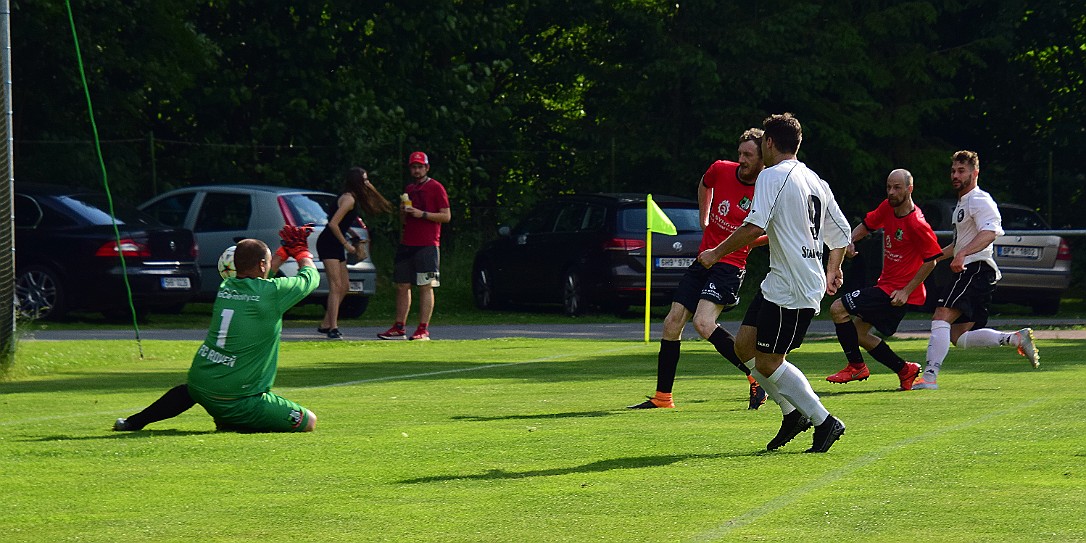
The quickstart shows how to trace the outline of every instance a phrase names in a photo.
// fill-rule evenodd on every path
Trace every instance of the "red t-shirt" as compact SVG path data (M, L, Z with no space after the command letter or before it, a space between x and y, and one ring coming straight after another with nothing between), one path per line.
M738 163L729 161L716 161L708 168L701 181L712 193L707 226L703 234L699 252L713 248L726 239L741 226L751 209L755 186L742 183L738 177ZM744 269L750 249L748 246L722 257L720 261Z
M927 223L920 208L914 206L914 210L903 217L897 217L888 201L884 200L877 208L866 215L863 222L868 231L884 229L884 248L883 269L876 285L888 295L904 287L913 279L919 268L923 263L939 257L942 251L932 227ZM922 305L926 299L925 287L922 282L910 295L907 304Z
M450 206L447 192L441 183L434 179L429 178L421 183L411 182L403 189L411 201L412 207L430 213L435 213ZM402 245L419 247L428 246L440 246L441 224L427 219L417 218L407 215L403 226Z

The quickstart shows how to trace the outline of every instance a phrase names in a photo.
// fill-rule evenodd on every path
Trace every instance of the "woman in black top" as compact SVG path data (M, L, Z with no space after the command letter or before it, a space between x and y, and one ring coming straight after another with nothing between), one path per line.
M337 208L329 218L328 223L318 238L317 245L318 256L323 263L329 282L329 294L326 306L326 311L318 331L325 334L331 339L338 339L342 337L337 323L339 307L348 289L348 274L346 264L347 254L352 254L359 258L364 258L366 253L364 244L355 244L348 238L351 227L360 224L359 210L367 214L386 213L392 210L392 204L380 194L369 181L367 171L359 167L353 167L346 172L342 193L337 200Z

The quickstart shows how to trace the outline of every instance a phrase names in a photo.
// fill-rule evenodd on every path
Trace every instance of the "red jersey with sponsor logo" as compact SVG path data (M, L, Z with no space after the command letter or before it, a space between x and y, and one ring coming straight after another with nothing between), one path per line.
M443 185L436 180L428 177L423 183L409 183L404 189L412 203L412 207L431 213L435 213L450 206L447 193ZM441 224L427 219L413 217L409 215L404 220L401 244L408 246L440 246Z
M942 251L932 227L927 223L920 208L914 206L914 210L903 217L897 217L892 206L885 199L877 208L866 215L863 222L868 231L874 231L881 228L884 232L884 248L883 269L876 286L889 295L895 290L901 289L911 281L922 264L941 255ZM926 299L925 287L922 282L910 295L907 304L922 305Z
M755 184L747 185L741 182L738 176L739 163L728 161L717 161L708 168L703 177L702 182L712 193L707 226L703 234L699 252L713 248L726 239L741 226L752 208ZM750 250L749 246L722 257L720 261L744 269Z

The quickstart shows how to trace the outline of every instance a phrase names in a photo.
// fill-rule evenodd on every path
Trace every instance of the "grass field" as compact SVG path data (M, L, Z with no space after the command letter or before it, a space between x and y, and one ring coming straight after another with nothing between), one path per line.
M773 454L763 450L780 423L776 405L746 411L746 381L705 342L685 342L675 391L678 410L626 411L654 388L657 343L511 339L485 341L381 342L294 342L283 345L277 390L319 414L318 430L304 435L217 433L201 407L137 433L109 432L113 420L138 410L184 378L195 343L145 341L146 360L138 360L132 342L21 342L12 378L0 384L0 466L5 513L0 519L0 541L381 541L488 542L617 541L949 541L1086 541L1086 343L1062 340L1041 341L1042 367L1035 371L1010 349L952 350L936 391L894 392L898 379L879 366L868 381L832 386L823 379L841 365L836 342L809 342L790 357L807 375L829 409L848 424L847 434L825 455L804 454L811 432ZM908 358L923 358L924 340L901 340L893 345Z

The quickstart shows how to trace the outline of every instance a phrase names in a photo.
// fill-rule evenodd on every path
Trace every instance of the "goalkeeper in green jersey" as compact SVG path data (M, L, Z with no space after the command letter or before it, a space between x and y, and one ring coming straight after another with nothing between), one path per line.
M319 276L308 250L307 237L311 229L287 225L280 233L284 243L274 256L277 263L289 256L299 262L298 276L267 279L274 259L267 245L258 239L244 239L237 244L234 256L237 276L222 281L213 308L213 314L206 339L196 352L189 370L187 383L170 390L152 405L133 416L115 421L114 430L140 430L147 424L175 416L198 403L215 419L217 429L256 432L283 431L313 431L317 418L309 409L270 392L276 375L283 314L313 291L319 283Z

